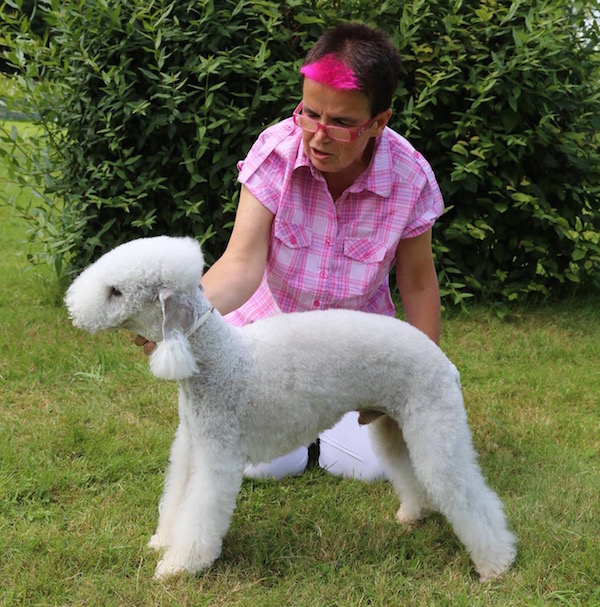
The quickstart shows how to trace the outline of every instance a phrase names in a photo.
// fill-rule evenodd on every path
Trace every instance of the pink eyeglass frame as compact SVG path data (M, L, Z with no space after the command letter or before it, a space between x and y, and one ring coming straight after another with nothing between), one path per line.
M293 119L295 124L304 130L309 130L309 132L317 133L319 130L323 130L326 136L333 140L345 142L353 142L359 137L376 121L376 117L371 119L360 126L354 127L330 126L325 125L301 113L303 106L303 102L301 101L293 112ZM350 140L341 140L331 136L331 129L345 132L350 136ZM305 129L299 124L298 117L302 117L303 120L307 120L318 128L314 131L310 131L309 129Z

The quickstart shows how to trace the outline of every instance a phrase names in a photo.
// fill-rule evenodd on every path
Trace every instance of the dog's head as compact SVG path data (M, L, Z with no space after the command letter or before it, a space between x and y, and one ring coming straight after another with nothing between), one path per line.
M160 237L144 238L125 243L108 252L87 268L73 282L66 293L65 302L74 325L91 333L107 329L122 327L143 335L148 339L161 343L153 356L152 372L159 376L178 379L191 375L196 366L190 362L189 345L185 337L196 321L197 309L194 303L198 295L204 264L204 259L199 243L191 238ZM182 368L179 373L165 370L169 358L180 349L184 353L176 355L174 365Z

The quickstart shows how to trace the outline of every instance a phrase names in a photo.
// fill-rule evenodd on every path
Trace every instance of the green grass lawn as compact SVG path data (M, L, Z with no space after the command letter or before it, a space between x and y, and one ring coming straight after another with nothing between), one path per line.
M71 327L62 303L62 294L49 268L29 268L22 254L25 226L4 206L0 218L0 606L302 606L446 606L600 605L600 530L598 497L600 484L600 307L595 300L573 300L540 309L521 309L504 322L480 307L467 314L446 314L441 344L461 371L467 409L484 474L505 503L510 522L520 539L517 563L503 579L481 586L465 551L442 516L433 516L407 531L393 521L398 504L389 484L336 479L318 471L278 483L245 481L221 559L206 573L162 583L151 579L158 557L145 546L155 526L168 450L176 424L176 384L151 377L146 358L124 332L89 336Z

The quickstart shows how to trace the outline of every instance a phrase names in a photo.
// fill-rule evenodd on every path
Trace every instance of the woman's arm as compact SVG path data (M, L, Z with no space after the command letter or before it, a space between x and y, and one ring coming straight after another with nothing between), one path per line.
M264 273L271 235L271 228L274 215L255 198L246 187L242 185L234 226L226 250L204 275L202 281L206 296L222 315L235 310L247 301L257 289Z
M431 244L432 229L416 237L400 241L396 253L396 279L404 310L407 321L430 337L435 343L439 343L441 307L438 279L433 259Z

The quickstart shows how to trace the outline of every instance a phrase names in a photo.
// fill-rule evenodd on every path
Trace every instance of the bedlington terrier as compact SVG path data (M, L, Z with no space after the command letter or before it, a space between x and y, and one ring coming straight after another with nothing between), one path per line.
M421 332L402 321L384 316L349 310L313 311L278 315L241 328L230 326L211 305L199 287L204 263L201 247L193 238L158 237L138 239L116 247L82 272L69 288L65 300L75 326L91 332L123 326L159 344L149 360L153 375L179 381L179 425L172 445L158 525L148 546L163 552L154 575L159 578L185 572L196 573L210 566L219 557L224 537L230 525L246 464L271 460L313 440L350 410L384 412L369 425L372 444L402 502L396 518L406 526L435 510L444 514L468 551L482 582L500 575L508 569L516 555L516 539L508 528L501 501L485 482L476 459L462 397L458 371L437 346Z

